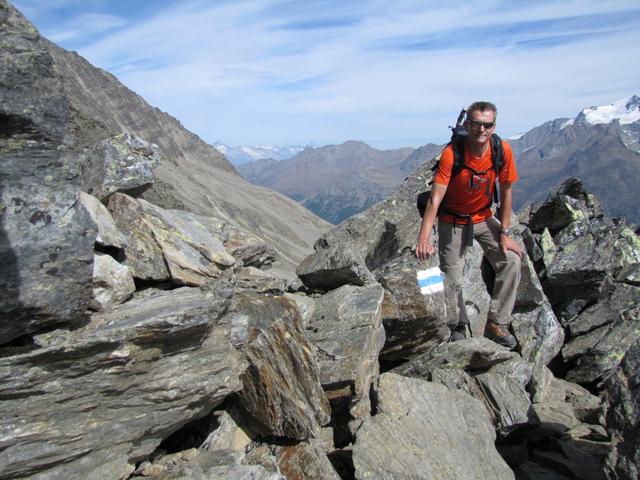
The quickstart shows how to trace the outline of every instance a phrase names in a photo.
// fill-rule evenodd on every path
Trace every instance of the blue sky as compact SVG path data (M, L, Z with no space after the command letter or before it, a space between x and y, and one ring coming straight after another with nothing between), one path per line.
M350 139L361 140L379 149L444 142L460 108L478 99L494 101L499 108L498 133L508 138L554 118L571 117L590 105L605 105L640 92L640 4L635 0L498 1L360 0L30 0L13 1L47 38L67 49L77 51L95 65L105 69L152 104L176 117L189 129L211 143L219 139L230 145L338 144Z

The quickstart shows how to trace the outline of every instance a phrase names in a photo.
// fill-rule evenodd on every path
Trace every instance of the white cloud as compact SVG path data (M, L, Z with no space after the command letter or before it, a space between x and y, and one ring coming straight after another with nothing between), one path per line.
M95 64L116 74L125 84L211 142L219 138L230 144L336 143L348 139L361 139L379 147L445 140L460 107L480 98L495 100L500 110L500 133L506 136L528 129L544 121L561 116L572 116L590 104L606 104L638 92L640 68L634 60L640 53L640 14L636 2L577 0L563 2L471 1L434 2L406 1L297 1L255 0L219 2L201 0L178 2L147 18L126 24L116 15L93 22L101 36L76 48ZM59 41L93 33L71 23L60 25Z

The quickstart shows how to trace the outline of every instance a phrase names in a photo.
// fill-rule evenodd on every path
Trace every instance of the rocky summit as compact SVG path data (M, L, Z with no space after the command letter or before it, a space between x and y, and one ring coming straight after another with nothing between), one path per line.
M417 271L438 265L437 259L419 263L412 250L420 223L414 201L431 178L434 159L419 166L389 197L321 235L321 222L295 231L284 227L315 218L303 212L289 224L275 224L256 205L272 194L285 213L302 211L264 189L249 204L241 201L259 191L248 187L221 201L212 175L234 180L234 170L198 138L177 127L177 122L142 103L109 76L46 41L11 5L0 0L0 144L1 174L0 248L2 265L0 311L0 477L10 479L302 479L637 479L640 405L640 242L632 226L606 216L597 198L573 177L536 205L514 216L513 226L526 250L512 326L520 347L512 352L482 337L493 274L477 245L470 249L464 277L467 309L473 337L449 344L443 293L422 294L416 282ZM107 85L121 93L119 108L97 117ZM304 238L315 237L314 252L304 257ZM90 70L95 80L78 82Z

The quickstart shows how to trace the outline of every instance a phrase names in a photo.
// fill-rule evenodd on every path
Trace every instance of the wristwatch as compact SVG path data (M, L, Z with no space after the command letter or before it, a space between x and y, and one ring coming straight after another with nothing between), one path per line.
M501 228L500 233L503 235L510 236L512 232L513 231L509 228Z

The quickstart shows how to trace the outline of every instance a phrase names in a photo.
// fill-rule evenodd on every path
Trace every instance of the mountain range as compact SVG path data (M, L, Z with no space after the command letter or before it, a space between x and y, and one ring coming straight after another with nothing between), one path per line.
M585 108L573 118L561 118L549 121L509 141L515 153L520 179L514 186L514 207L521 210L525 205L544 199L548 191L570 177L579 177L589 189L598 195L608 215L624 217L634 223L640 223L640 214L637 210L636 190L640 176L640 98L635 95L610 105ZM384 198L420 165L436 156L445 145L427 144L417 149L407 148L383 151L377 150L362 142L350 141L343 144L304 150L288 160L280 161L269 159L245 163L237 168L240 174L251 182L280 192L298 201L319 216L332 223L338 223Z
M221 153L234 165L238 166L253 161L266 159L283 160L290 158L307 148L315 148L315 144L299 145L271 146L267 145L261 146L247 146L243 145L235 146L229 146L218 140L212 145Z

